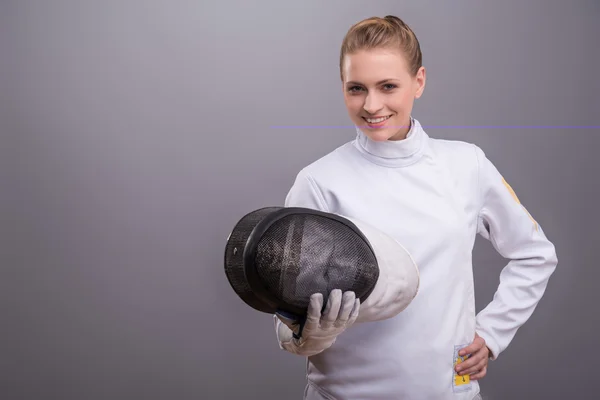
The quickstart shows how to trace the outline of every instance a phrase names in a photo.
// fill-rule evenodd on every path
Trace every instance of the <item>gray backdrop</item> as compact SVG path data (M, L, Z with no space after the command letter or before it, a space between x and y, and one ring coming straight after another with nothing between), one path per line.
M353 22L374 15L397 14L415 29L422 45L429 78L423 98L417 101L414 114L433 137L467 140L483 147L557 246L559 265L540 306L509 347L491 367L481 386L490 399L550 399L591 398L596 391L600 324L597 251L599 243L597 152L599 145L600 6L598 1L510 1L487 3L476 1L203 1L47 1L3 0L0 4L0 91L1 155L0 398L4 400L37 399L300 399L304 385L304 360L278 350L270 316L255 313L233 294L223 272L223 248L229 231L244 212L267 205L280 205L299 169L355 136L344 107L338 69L338 52L344 33ZM487 241L479 239L475 251L477 308L481 309L491 300L504 262Z

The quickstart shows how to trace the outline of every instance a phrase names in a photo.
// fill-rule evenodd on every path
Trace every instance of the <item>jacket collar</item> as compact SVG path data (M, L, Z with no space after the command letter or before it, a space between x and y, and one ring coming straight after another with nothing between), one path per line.
M410 165L418 161L422 156L427 136L418 120L411 117L411 126L406 138L398 141L374 141L364 134L360 128L356 127L357 134L354 145L362 155L372 162L387 167L401 167Z

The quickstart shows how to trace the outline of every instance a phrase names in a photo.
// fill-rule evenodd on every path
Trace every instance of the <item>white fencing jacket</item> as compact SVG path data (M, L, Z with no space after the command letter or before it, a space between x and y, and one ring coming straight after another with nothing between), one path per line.
M286 198L285 205L311 208L343 215L364 221L396 238L410 252L418 266L421 280L419 292L407 309L389 320L356 324L341 334L330 348L307 358L307 380L306 399L375 400L379 399L462 400L472 399L480 392L477 381L464 382L454 374L456 348L472 343L476 333L485 339L494 360L508 346L520 326L528 320L544 293L547 283L557 264L555 249L538 224L524 207L503 177L478 146L469 143L430 138L416 119L412 119L412 127L406 139L398 141L374 142L358 129L356 138L331 152L301 170ZM472 267L472 251L477 233L488 239L497 251L509 261L500 274L500 283L492 301L476 316Z

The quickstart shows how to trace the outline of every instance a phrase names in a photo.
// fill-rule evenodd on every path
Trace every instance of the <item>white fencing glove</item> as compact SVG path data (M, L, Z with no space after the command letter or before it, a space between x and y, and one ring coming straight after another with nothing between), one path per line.
M279 312L274 315L277 335L281 348L295 354L303 356L311 356L319 353L330 347L336 340L338 335L354 324L359 314L360 300L356 298L354 292L348 291L342 294L341 290L335 289L330 292L324 311L323 307L323 297L321 293L311 294L306 320L302 321Z

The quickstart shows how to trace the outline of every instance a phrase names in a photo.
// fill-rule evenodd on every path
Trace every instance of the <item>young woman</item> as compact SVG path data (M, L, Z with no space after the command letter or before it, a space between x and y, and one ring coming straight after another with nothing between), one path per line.
M478 381L486 375L488 360L494 360L506 349L520 326L528 320L544 293L547 283L557 264L555 249L538 224L520 202L507 182L480 148L471 143L431 138L412 114L413 102L423 94L426 80L419 43L413 31L398 17L364 19L350 28L342 44L340 59L340 70L345 102L350 118L357 128L355 138L301 170L286 198L286 206L306 207L348 216L369 223L397 239L413 256L421 274L419 292L410 305L397 316L383 321L359 323L348 317L354 298L337 294L321 316L320 328L298 339L291 333L297 326L280 315L274 318L280 348L307 358L307 385L304 399L373 400L377 399L462 400L481 398ZM472 252L477 233L488 239L502 256L510 260L500 275L500 283L493 300L479 314L475 313ZM316 301L315 311L320 313L322 304Z

